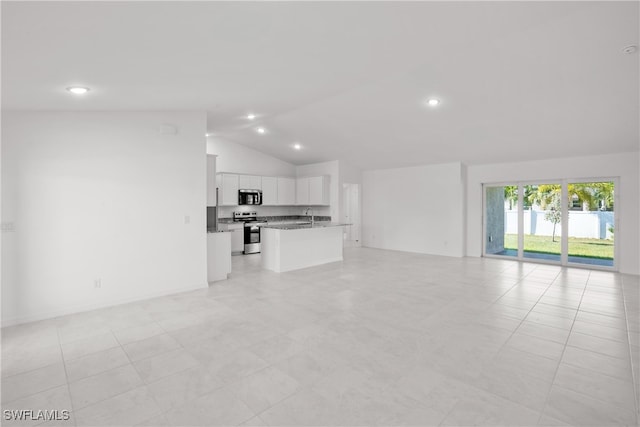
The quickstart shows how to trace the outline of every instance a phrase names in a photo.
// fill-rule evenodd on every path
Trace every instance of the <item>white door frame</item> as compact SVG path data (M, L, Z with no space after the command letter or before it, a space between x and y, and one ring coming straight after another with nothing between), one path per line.
M351 246L361 246L361 184L357 183L343 183L342 191L343 203L343 218L340 220L346 222L353 224L345 228L345 241L348 241Z

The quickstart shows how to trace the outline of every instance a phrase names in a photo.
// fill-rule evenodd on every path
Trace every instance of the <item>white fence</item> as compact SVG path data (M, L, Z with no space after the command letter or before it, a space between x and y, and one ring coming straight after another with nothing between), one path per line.
M569 211L569 236L582 238L609 239L613 238L613 234L608 229L614 226L614 212L606 211ZM524 210L524 234L548 236L551 236L553 232L553 223L545 219L546 211L538 210ZM505 210L505 233L510 234L517 234L517 219L518 217L517 210ZM561 224L556 224L556 235L561 235Z

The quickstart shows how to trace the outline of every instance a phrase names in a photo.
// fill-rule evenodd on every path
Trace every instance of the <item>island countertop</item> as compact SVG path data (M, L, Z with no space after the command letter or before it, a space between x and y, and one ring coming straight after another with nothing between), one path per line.
M295 223L272 225L267 224L260 227L263 228L283 230L288 230L311 229L333 227L347 226L352 224L344 223L340 223L325 221L320 222L297 224Z

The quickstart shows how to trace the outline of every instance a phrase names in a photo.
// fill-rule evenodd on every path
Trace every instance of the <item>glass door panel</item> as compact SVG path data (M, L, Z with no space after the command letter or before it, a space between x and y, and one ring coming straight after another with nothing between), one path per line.
M518 257L518 185L510 186L485 186L485 254Z
M561 184L551 184L543 184L525 185L523 197L524 203L523 221L524 235L523 257L527 258L561 262L562 198Z
M618 231L614 208L617 200L615 196L616 178L604 178L588 180L563 180L559 182L543 183L519 182L513 185L499 184L484 184L484 254L489 255L570 265L586 265L608 269L615 268L615 235Z
M574 263L613 267L614 263L614 247L615 225L614 202L614 181L601 181L599 182L578 182L568 183L568 263Z

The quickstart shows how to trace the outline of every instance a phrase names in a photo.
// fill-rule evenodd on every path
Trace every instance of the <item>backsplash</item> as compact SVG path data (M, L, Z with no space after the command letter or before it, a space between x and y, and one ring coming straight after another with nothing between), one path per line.
M252 206L246 205L242 206L219 206L219 218L233 218L233 212L242 212L255 211L259 217L269 217L296 216L304 215L307 208L306 206ZM330 209L327 205L320 207L313 207L313 213L315 217L330 217ZM311 211L309 213L310 216Z
M260 221L267 221L274 222L279 221L306 220L310 219L310 216L300 215L288 215L266 216L260 216L260 215L256 218ZM320 216L314 215L314 220L319 222L322 221L331 221L331 216ZM220 223L229 223L233 222L233 218L229 217L221 217L219 220Z

